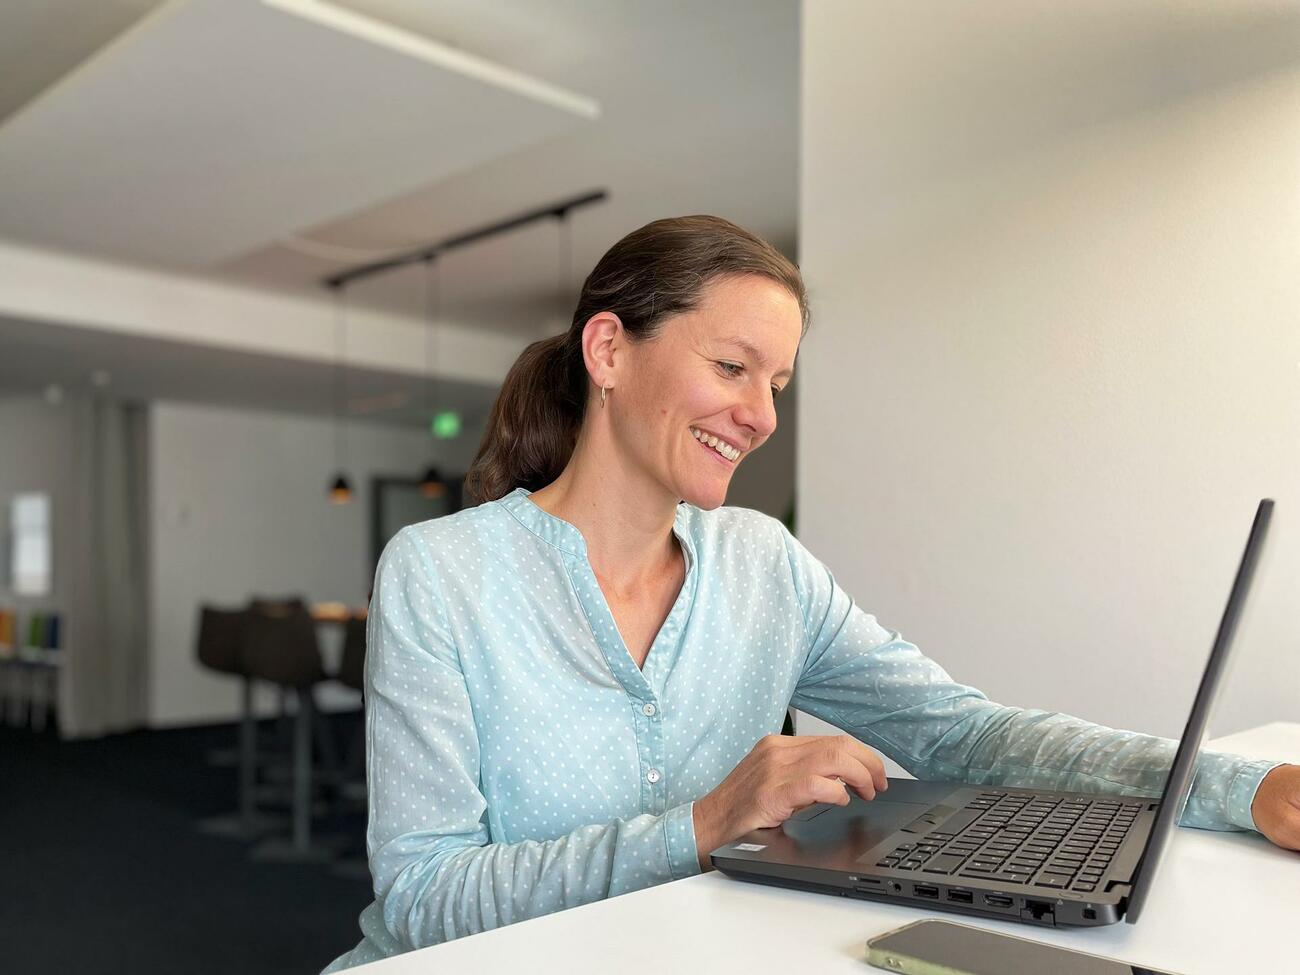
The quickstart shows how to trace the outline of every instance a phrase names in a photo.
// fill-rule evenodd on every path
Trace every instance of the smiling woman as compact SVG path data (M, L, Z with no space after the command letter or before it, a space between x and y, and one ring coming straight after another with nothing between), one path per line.
M366 672L370 863L376 899L359 918L364 938L332 971L710 870L710 852L755 829L776 827L813 802L844 804L888 788L881 753L921 779L1159 795L1174 743L1053 714L994 704L864 611L783 524L758 511L723 504L733 472L777 427L773 399L788 382L809 315L798 270L769 245L724 219L696 216L652 222L614 245L587 279L569 331L526 348L506 380L466 484L478 506L405 528L392 538L379 561L368 621ZM1204 752L1183 823L1214 828L1252 828L1255 790L1283 812L1300 787L1269 763ZM778 735L791 706L845 730L844 736ZM1281 811L1275 836L1293 835Z

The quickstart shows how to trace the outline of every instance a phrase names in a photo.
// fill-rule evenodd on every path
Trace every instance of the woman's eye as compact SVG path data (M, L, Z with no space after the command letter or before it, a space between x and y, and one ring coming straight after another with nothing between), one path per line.
M719 361L718 365L726 371L728 375L733 376L738 375L743 370L743 366L733 363L723 361ZM734 372L730 370L735 370Z

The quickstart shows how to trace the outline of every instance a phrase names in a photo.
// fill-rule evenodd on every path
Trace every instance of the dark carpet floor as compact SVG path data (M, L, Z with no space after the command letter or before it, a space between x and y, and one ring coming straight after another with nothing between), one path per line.
M369 877L340 875L338 863L257 863L248 856L254 843L201 833L197 821L234 811L237 773L233 767L214 767L206 761L210 750L234 747L234 725L192 729L138 732L67 744L52 737L0 728L0 971L17 975L127 973L173 973L238 975L315 973L359 940L357 916L370 900ZM317 836L350 849L354 869L362 864L364 813L356 805L316 819ZM356 714L331 718L337 737L343 742L356 730Z

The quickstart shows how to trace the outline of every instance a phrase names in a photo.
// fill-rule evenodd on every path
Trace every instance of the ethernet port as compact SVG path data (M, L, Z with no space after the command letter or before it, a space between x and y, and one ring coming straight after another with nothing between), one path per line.
M1021 916L1027 916L1036 921L1044 921L1050 924L1054 924L1054 910L1052 905L1048 902L1031 899L1025 899L1025 909Z

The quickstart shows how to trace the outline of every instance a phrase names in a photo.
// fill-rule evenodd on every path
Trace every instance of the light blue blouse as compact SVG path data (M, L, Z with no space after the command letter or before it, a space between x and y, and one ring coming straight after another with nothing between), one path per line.
M692 804L717 786L764 735L779 733L789 705L821 718L892 758L918 778L1153 796L1159 794L1176 746L1169 740L1104 728L1066 715L995 705L854 604L826 568L777 520L747 508L678 506L673 529L687 560L684 585L639 670L620 637L576 527L540 509L521 487L499 501L405 528L389 542L379 563L369 619L366 670L370 862L376 900L360 915L363 942L329 966L328 972L699 873ZM1218 829L1253 828L1250 804L1271 763L1204 752L1181 824Z

